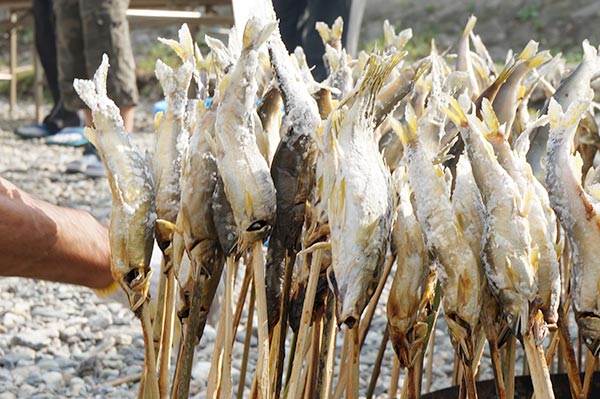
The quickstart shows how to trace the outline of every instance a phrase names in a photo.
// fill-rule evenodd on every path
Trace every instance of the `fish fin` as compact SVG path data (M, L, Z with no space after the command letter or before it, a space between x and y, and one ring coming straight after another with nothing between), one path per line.
M194 58L194 46L190 31L186 23L184 23L178 32L179 41L159 37L158 40L162 43L170 47L177 54L180 59L184 62L192 61Z
M598 61L599 57L598 56L598 51L594 46L590 45L590 44L587 38L582 42L583 52L583 59L586 60L594 60Z
M184 234L183 233L182 229L175 224L169 221L162 219L157 218L155 222L156 224L157 225L169 231L180 234Z
M592 89L588 87L584 94L583 98L579 98L571 103L565 113L560 104L552 97L549 104L548 110L548 114L550 121L550 129L565 128L577 124L582 118L584 113L589 107L593 94Z
M374 54L370 56L367 66L367 70L358 90L358 95L365 94L370 98L369 102L374 104L375 98L377 94L385 82L386 79L400 61L407 53L403 51L399 51L387 57L380 57Z
M537 245L532 245L530 255L530 264L532 265L533 269L537 275L539 265L540 253L539 246Z
M154 126L155 132L158 132L158 130L163 120L163 111L160 111L156 113L154 117Z
M205 35L205 42L209 49L212 55L212 61L215 67L219 69L219 74L224 72L225 69L234 62L231 54L229 50L222 41L212 37L208 35Z
M442 110L455 125L460 128L463 127L463 128L468 126L467 118L464 112L461 108L457 100L452 97L448 97L448 107L441 105L440 107Z
M405 118L407 123L406 127L394 118L390 118L391 125L393 130L398 136L404 146L408 145L418 140L417 131L417 127L416 116L410 104L407 104L405 111Z
M466 37L470 35L470 34L473 30L477 21L477 18L473 15L471 15L468 20L464 30L461 36L464 37Z
M539 43L533 40L530 40L522 51L518 57L518 59L525 61L531 58L537 54Z
M182 202L181 205L180 212L180 216L177 220L179 221L180 226L176 224L176 227L180 228L182 232L181 234L183 235L187 232L191 232L191 226L189 218L189 215L186 204Z
M97 133L96 129L89 127L85 126L87 127L84 127L84 136L91 142L94 147L98 148L97 137Z
M247 189L245 192L245 205L246 211L250 214L252 213L253 207L253 202L252 197L249 191Z
M380 221L379 219L375 219L375 220L365 227L364 234L363 236L364 244L368 246L369 243L374 242L372 239L377 230Z
M278 23L274 22L265 24L261 23L259 19L252 17L246 24L243 35L243 48L248 50L252 50L256 49L262 45L269 37L276 28Z
M524 196L522 198L521 204L521 208L519 211L520 215L525 218L528 216L531 207L531 203L533 200L533 194L531 190L528 188L525 192Z

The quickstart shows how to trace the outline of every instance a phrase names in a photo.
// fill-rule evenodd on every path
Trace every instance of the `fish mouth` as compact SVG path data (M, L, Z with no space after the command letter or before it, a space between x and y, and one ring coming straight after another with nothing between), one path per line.
M267 222L263 220L259 220L252 223L246 230L248 232L261 232L265 229L269 227Z
M133 268L121 278L120 284L126 293L131 309L138 318L142 315L137 311L141 310L141 307L148 297L149 283L152 271L147 271L142 268Z
M586 345L595 357L600 354L600 316L594 313L590 312L582 312L577 318L577 322L579 326L581 335Z

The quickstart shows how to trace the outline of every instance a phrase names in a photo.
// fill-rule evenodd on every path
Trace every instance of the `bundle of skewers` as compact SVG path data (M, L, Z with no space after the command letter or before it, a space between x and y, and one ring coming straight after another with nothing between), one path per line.
M116 107L106 94L108 61L105 57L92 82L77 80L74 87L93 112L95 128L86 131L104 161L113 197L110 231L113 275L127 294L133 312L142 320L147 357L140 385L140 398L188 398L195 346L201 343L211 304L220 295L218 331L206 391L207 398L230 398L235 395L231 372L232 348L240 323L245 323L246 340L237 397L243 397L247 372L253 383L249 398L329 398L371 396L378 369L367 392L359 392L360 352L376 308L386 309L388 321L380 351L389 339L395 353L390 397L396 397L401 369L405 369L402 398L418 398L422 394L424 362L434 358L434 333L440 314L445 320L456 355L455 376L463 398L477 398L476 380L484 351L489 351L498 398L514 398L516 347L523 347L536 398L554 398L548 366L559 362L568 372L572 397L587 397L600 346L600 176L595 161L600 139L594 117L592 80L600 74L599 51L584 41L582 62L567 74L564 59L539 49L533 40L498 69L474 30L475 18L470 18L453 51L439 52L432 42L430 55L414 61L403 49L413 33L384 24L384 48L352 58L341 45L342 21L315 26L324 41L328 78L315 82L301 48L286 50L273 13L232 29L228 43L206 36L207 51L198 48L184 24L177 40L160 39L182 59L179 65L169 66L158 59L155 72L168 102L166 112L155 115L156 145L152 154L143 156L130 141ZM258 357L255 370L247 370L253 319L257 319ZM154 238L164 255L161 270L148 269ZM151 299L148 292L149 273L160 273L159 292ZM582 342L587 358L584 371L573 342ZM576 319L578 335L572 338L569 315Z

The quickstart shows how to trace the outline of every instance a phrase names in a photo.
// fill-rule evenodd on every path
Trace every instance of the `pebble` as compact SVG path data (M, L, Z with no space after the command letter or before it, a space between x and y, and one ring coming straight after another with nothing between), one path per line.
M24 331L14 336L12 341L12 345L21 345L25 346L34 350L38 350L43 348L47 346L51 343L51 340L46 333L39 331Z

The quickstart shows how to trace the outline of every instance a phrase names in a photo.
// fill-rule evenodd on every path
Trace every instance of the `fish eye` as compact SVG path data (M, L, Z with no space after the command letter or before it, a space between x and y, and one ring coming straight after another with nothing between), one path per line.
M593 345L593 339L591 337L587 337L586 339L585 337L585 341L586 345L591 346Z
M508 313L506 316L506 320L507 324L512 325L514 321L514 315L512 313Z

